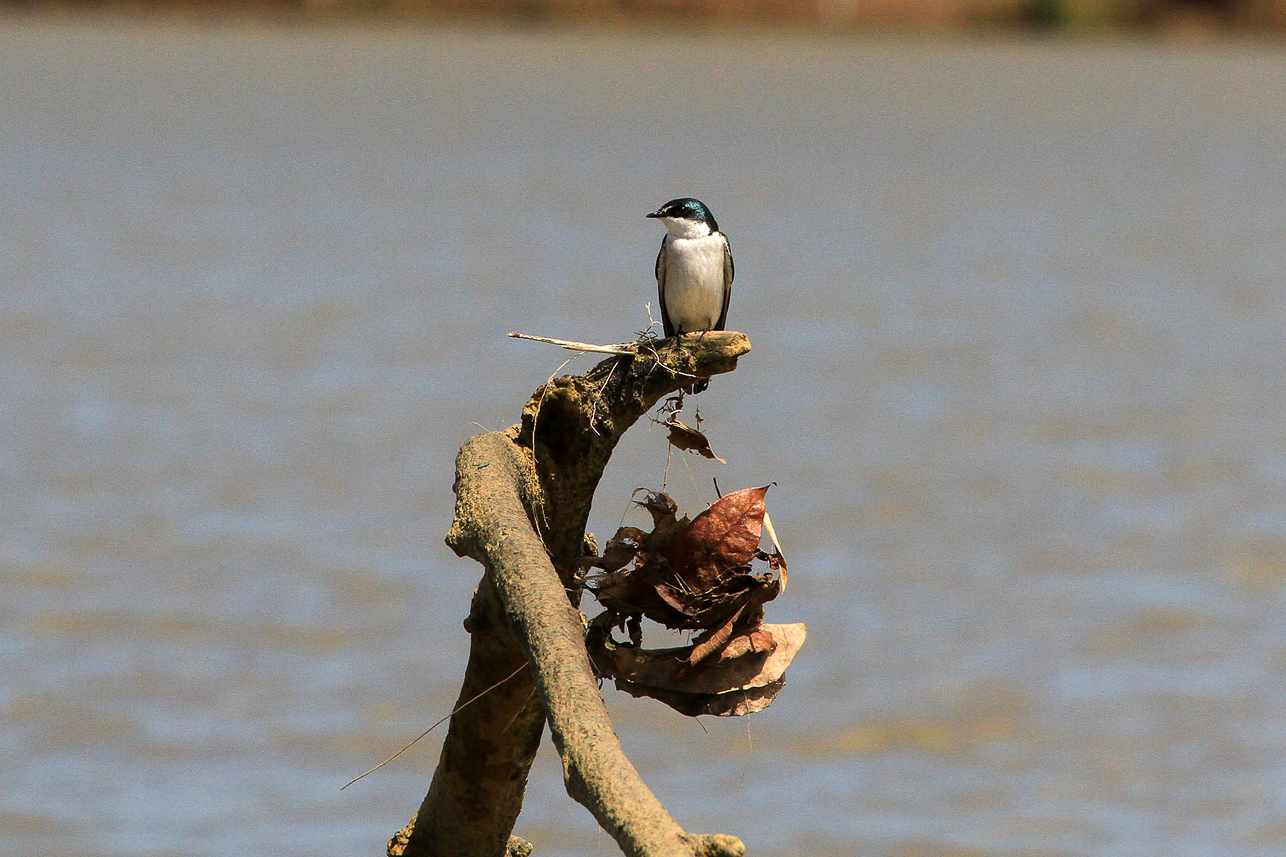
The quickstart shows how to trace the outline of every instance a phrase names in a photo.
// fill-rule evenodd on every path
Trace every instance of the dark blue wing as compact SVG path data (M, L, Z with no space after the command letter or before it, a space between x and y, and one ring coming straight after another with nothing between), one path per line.
M666 305L665 287L666 279L666 267L665 260L666 244L669 239L668 233L663 239L661 247L656 260L655 270L658 287L658 300L665 337L671 337L675 335L674 329L669 317Z
M724 330L730 301L731 288L735 274L734 265L729 243L725 235L724 240L724 276L722 310L714 329L719 330Z

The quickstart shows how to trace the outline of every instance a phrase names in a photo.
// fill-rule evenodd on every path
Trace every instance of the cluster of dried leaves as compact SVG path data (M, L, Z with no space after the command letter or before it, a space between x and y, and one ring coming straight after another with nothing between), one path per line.
M663 492L649 492L639 504L652 514L653 531L623 526L607 544L601 556L588 558L588 566L602 570L587 585L606 611L591 623L587 641L596 672L630 694L657 698L686 714L739 715L766 708L784 684L784 671L804 641L804 625L765 625L763 605L777 596L786 582L786 565L769 522L766 527L776 549L771 555L758 548L767 519L764 498L769 486L728 493L694 519L678 518L676 503ZM690 646L649 651L642 647L642 616L672 629L698 631ZM630 640L620 643L612 637L612 629L626 629ZM767 569L755 572L753 560L767 562Z

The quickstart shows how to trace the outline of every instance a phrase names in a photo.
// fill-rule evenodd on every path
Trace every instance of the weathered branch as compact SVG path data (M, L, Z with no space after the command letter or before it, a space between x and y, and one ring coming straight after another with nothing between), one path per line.
M538 389L524 409L521 425L472 437L457 457L456 516L446 542L459 554L477 559L487 569L466 622L472 645L460 702L513 673L524 659L531 665L453 718L430 789L404 842L403 854L439 857L503 857L522 799L527 775L546 719L562 759L568 794L586 806L627 855L638 857L731 857L745 853L736 837L687 835L668 815L625 756L614 733L585 650L583 620L577 609L583 582L577 573L592 496L612 451L622 434L660 399L700 378L731 371L750 346L744 334L708 331L663 341L635 356L611 357L582 375L560 377Z

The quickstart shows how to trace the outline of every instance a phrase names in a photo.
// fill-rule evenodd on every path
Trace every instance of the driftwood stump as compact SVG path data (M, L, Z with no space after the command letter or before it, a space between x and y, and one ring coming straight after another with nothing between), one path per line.
M471 650L457 707L497 684L453 717L429 791L413 821L390 842L389 854L410 857L503 857L530 854L530 846L510 834L521 807L527 776L547 721L562 761L566 788L631 857L741 857L745 846L734 836L688 834L679 827L639 777L616 738L587 655L583 619L578 609L584 582L579 561L585 550L585 530L595 489L619 437L663 397L691 385L695 379L732 371L751 345L742 333L713 331L641 344L635 356L613 356L582 375L558 377L537 390L524 408L520 425L475 436L465 443L457 457L455 519L446 540L459 556L474 558L486 568L464 625L471 635Z

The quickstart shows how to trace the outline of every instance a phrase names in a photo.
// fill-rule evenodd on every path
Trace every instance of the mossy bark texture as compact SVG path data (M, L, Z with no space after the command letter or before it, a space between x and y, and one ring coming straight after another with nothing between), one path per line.
M609 358L582 375L558 377L536 391L524 408L520 425L472 437L457 457L455 520L446 541L459 555L476 559L486 569L465 624L471 635L471 650L457 707L500 683L453 716L431 786L413 822L389 846L407 857L498 857L521 853L525 844L510 835L522 803L528 773L546 722L562 760L567 790L632 857L741 857L745 849L737 837L684 833L642 781L619 745L589 662L579 606L583 583L579 565L593 493L615 446L622 434L662 398L703 378L731 371L751 346L743 333L710 331L641 345L637 356Z

